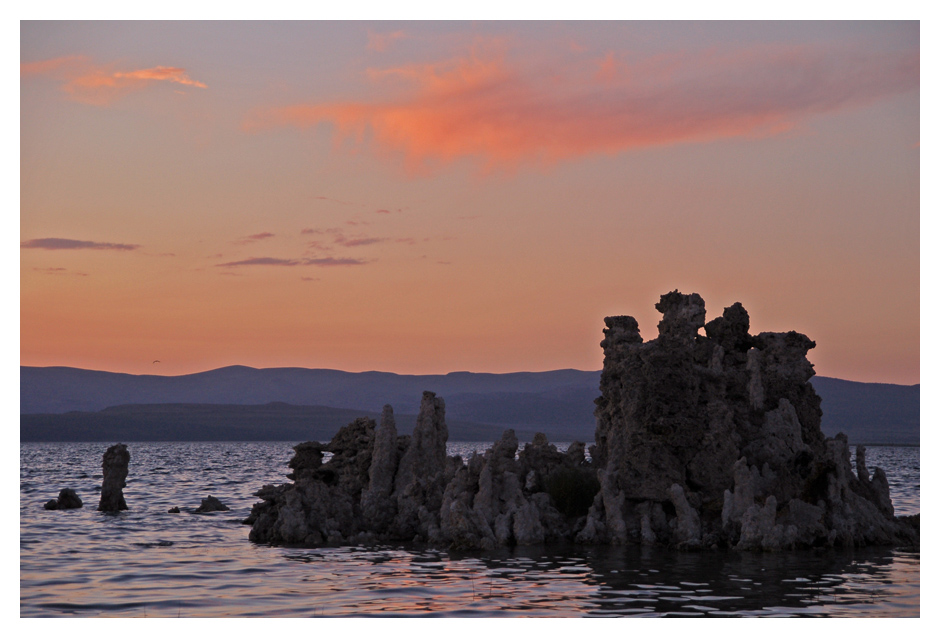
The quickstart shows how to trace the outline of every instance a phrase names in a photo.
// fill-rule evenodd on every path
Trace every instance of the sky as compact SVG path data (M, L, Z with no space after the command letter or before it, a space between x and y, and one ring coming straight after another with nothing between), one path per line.
M634 315L646 340L656 336L658 296L672 290L703 295L708 321L739 300L751 314L751 332L798 330L818 343L808 356L819 375L862 381L911 384L920 382L920 25L913 22L26 22L20 25L20 363L175 376L230 365L378 370L407 374L601 369L604 316Z

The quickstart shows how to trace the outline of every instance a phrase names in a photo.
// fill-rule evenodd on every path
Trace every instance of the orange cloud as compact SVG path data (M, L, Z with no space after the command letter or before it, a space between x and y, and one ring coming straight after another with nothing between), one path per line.
M73 99L80 102L99 105L106 105L130 92L142 89L155 82L166 82L200 88L208 88L205 83L191 79L183 68L160 66L151 68L128 71L117 71L107 66L95 65L83 56L65 56L48 60L25 63L21 63L21 76L48 75L63 81L62 89Z
M498 55L471 54L464 58L438 63L369 71L367 75L372 81L405 83L402 96L366 102L340 102L296 105L257 112L244 124L247 130L284 125L308 127L331 122L339 139L372 144L381 152L403 154L407 169L418 172L465 157L476 158L486 168L513 168L523 163L547 163L601 153L613 154L641 147L751 135L773 135L808 116L863 104L888 95L916 89L919 85L919 55L873 55L853 50L820 51L806 47L768 47L665 56L632 62L628 70L612 51L599 65L597 60L547 75L522 74Z
M46 60L27 63L21 63L21 76L50 74L65 68L72 67L88 63L86 56L63 56L57 58Z

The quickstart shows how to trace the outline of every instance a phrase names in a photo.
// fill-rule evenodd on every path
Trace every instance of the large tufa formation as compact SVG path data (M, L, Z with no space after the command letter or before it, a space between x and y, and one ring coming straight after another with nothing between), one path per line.
M749 316L739 302L724 310L723 315L705 324L705 304L699 295L674 292L663 295L656 307L663 315L658 338L644 343L633 317L606 317L601 396L596 402L597 428L592 452L601 488L578 540L584 542L668 544L687 548L720 546L772 550L790 547L910 543L919 540L919 523L914 517L895 518L884 473L879 468L869 479L863 446L857 448L857 476L852 470L846 436L828 439L822 434L820 399L809 382L815 371L805 355L816 343L796 332L749 334Z
M852 470L846 436L828 439L822 434L820 401L809 381L815 371L805 355L816 343L796 332L749 334L749 315L738 302L706 324L703 298L672 291L655 306L663 314L658 338L644 343L633 317L606 317L601 395L596 401L597 428L589 462L582 442L561 453L540 433L521 450L511 429L484 454L474 454L466 464L459 456L447 457L443 400L425 391L413 435L398 437L391 407L385 406L380 424L362 417L341 429L326 447L313 441L297 445L290 464L292 484L263 487L246 523L253 525L249 538L256 542L313 545L411 539L463 549L562 541L586 543L663 545L686 549L729 547L744 550L775 550L796 547L919 543L919 516L895 518L884 472L876 468L870 477L862 445L857 448L857 474ZM324 464L323 451L333 454Z
M253 525L249 538L257 542L316 545L391 540L415 540L464 548L492 548L498 545L529 544L572 538L586 514L597 487L592 471L586 466L583 443L574 443L566 454L559 451L540 434L517 455L518 441L511 429L484 455L475 454L466 465L459 456L446 456L447 429L442 398L425 391L413 435L398 436L391 407L386 405L379 426L372 419L360 418L341 429L327 446L312 441L295 446L296 455L290 462L292 484L265 486L255 494L264 500L256 504L245 523ZM328 462L323 463L323 451L333 453Z
M101 493L98 511L114 512L128 509L123 494L123 489L126 485L125 480L127 476L130 457L125 444L117 444L108 448L103 457L103 475Z

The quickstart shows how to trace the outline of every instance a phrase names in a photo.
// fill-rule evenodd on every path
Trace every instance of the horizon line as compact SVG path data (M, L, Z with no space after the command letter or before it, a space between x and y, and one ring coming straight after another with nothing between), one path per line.
M579 372L600 374L603 369L593 370L583 370L575 368L560 368L540 371L526 370L507 372L484 372L464 370L457 370L444 373L429 373L423 374L405 373L377 370L348 371L335 368L318 368L298 366L285 366L257 367L240 364L233 364L194 372L177 374L135 373L104 370L63 365L37 366L20 364L20 368L27 368L46 369L57 368L133 376L149 376L171 378L204 374L230 368L242 368L259 371L272 370L298 370L336 372L347 374L366 374L373 373L409 377L442 376L461 374L474 374L499 376L517 374L545 374L555 372ZM814 374L815 377L855 383L909 387L921 386L920 382L911 384L895 383L879 381L860 381L838 377Z

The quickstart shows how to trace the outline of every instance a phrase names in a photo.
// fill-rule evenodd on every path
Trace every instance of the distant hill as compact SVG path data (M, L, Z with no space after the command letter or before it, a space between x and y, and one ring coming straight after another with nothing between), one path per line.
M63 414L43 414L21 415L20 441L299 441L312 440L329 441L340 428L359 417L368 417L379 421L380 414L319 406L295 406L283 403L271 403L263 405L164 404L113 406L97 412L71 412ZM448 419L448 428L451 440L472 441L495 441L502 434L503 428ZM417 415L396 415L396 428L400 434L411 434L416 423ZM530 439L534 432L521 432Z
M377 415L386 403L392 405L397 415L416 414L423 390L432 390L445 399L448 423L465 423L467 428L451 428L451 440L495 440L504 428L514 428L521 439L532 439L527 433L542 431L553 441L592 440L594 431L593 402L599 393L599 371L565 370L500 374L457 372L444 375L403 375L379 372L348 373L343 371L296 368L259 369L237 366L182 376L133 375L58 367L25 367L21 367L21 436L44 423L44 437L64 432L62 422L51 416L79 410L87 416L70 415L68 422L72 432L91 423L117 423L115 414L104 409L119 405L124 412L137 410L132 422L135 428L160 427L161 410L168 410L190 424L189 430L176 430L180 436L195 428L208 427L206 436L224 436L217 427L222 418L258 420L247 411L228 411L233 406L264 408L264 426L285 433L293 418L328 425L332 432L357 416ZM811 381L823 400L823 430L829 437L843 430L852 443L919 444L919 386L861 383L816 376ZM247 436L258 429L231 426L224 430L227 437ZM411 433L413 417L396 417L399 433ZM305 416L292 417L289 408L317 411ZM282 408L270 408L271 403L289 404ZM216 416L195 416L214 411ZM44 419L26 418L40 413ZM327 417L326 409L339 410ZM176 404L172 409L158 404Z
M232 366L195 374L175 376L139 375L95 371L64 367L23 367L21 369L20 412L25 414L44 413L62 413L75 410L96 411L115 405L173 403L259 404L281 402L297 405L317 405L380 412L384 404L391 404L396 412L417 412L423 390L430 390L445 398L450 415L453 401L461 394L524 393L540 393L573 388L589 389L596 393L599 386L599 373L568 370L535 373L525 372L502 374L455 372L444 375L403 375L381 372L352 373L327 369L281 368L258 369L242 366Z
M907 445L920 445L920 384L910 386L874 383L862 383L824 377L815 377L810 381L822 399L823 418L822 429L827 436L833 436L839 432L847 433L850 443L869 444L873 443Z

